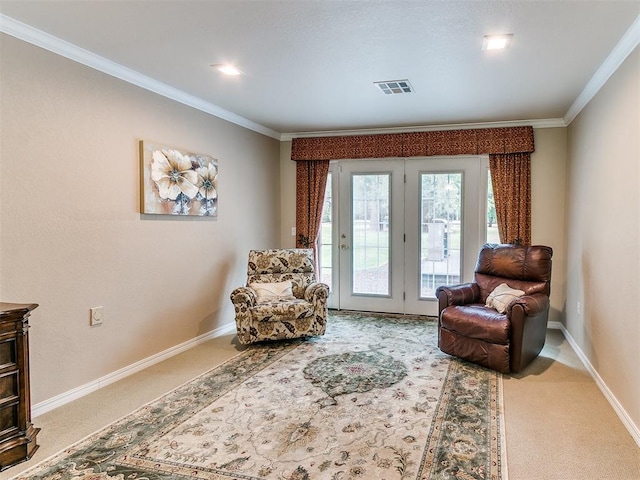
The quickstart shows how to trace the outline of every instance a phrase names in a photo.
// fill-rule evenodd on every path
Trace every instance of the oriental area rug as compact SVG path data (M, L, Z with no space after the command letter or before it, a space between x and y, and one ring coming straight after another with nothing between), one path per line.
M111 479L322 480L467 480L478 479L507 480L501 399L502 375L451 357L438 350L435 318L331 311L326 335L307 339L253 345L230 360L156 400L27 471L17 478L106 480Z

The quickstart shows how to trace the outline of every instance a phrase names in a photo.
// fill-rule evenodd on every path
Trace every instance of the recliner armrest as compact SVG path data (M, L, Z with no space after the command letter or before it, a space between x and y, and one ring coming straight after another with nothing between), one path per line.
M539 315L548 309L550 304L550 301L548 296L542 293L537 293L530 295L526 295L519 297L507 306L507 311L506 309L507 316L511 317L511 312L515 305L519 305L523 308L524 314L528 317Z
M480 299L480 289L477 283L472 283L474 282L452 286L439 286L436 291L436 296L440 301L440 305L443 304L442 299L446 299L445 306L458 305L462 305L472 303L478 303Z
M243 287L239 287L231 292L230 296L232 303L237 305L244 304L251 306L255 306L257 302L257 295L254 289L247 286Z
M304 299L311 303L314 298L321 298L325 299L328 298L329 292L329 286L323 283L315 282L307 286L304 292Z

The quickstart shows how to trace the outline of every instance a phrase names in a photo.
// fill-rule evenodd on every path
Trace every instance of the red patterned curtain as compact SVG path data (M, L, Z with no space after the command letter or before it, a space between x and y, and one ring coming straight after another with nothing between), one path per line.
M533 127L506 127L479 129L435 131L389 134L299 138L293 139L291 159L295 161L301 161L401 157L494 154L534 152Z
M320 224L329 160L372 158L466 155L490 154L491 171L501 242L531 244L530 199L530 155L534 150L533 127L514 127L418 132L390 134L300 138L293 139L291 159L297 162L297 247L315 247ZM317 171L312 165L318 164Z
M514 153L512 154L493 154L489 156L491 176L499 235L501 243L513 243L525 245L531 245L531 196L530 153Z
M297 161L296 166L296 248L314 248L316 267L318 263L317 250L317 239L321 223L322 210L329 166L329 161Z

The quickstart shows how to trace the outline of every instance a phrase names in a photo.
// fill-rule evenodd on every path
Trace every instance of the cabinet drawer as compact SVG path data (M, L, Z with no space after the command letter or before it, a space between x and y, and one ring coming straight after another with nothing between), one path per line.
M17 357L16 342L15 338L4 340L5 341L0 341L0 369L2 369L15 366L16 364Z
M10 402L16 400L19 396L19 373L16 369L16 371L6 373L0 376L0 408L2 408L4 403Z
M13 435L19 428L19 416L18 412L19 404L16 400L16 402L4 405L0 407L0 439L7 436Z

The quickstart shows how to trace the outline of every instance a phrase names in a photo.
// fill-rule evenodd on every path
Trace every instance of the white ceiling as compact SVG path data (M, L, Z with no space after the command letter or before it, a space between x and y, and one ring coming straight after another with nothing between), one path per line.
M347 0L122 1L0 0L1 30L63 54L103 70L155 90L226 118L267 134L404 127L501 122L566 120L590 81L624 39L637 46L640 1L437 0L406 1ZM416 91L410 95L384 95L373 85L373 81L409 79ZM484 34L514 33L510 48L504 51L481 51ZM223 77L209 65L233 61L246 73L239 77Z

